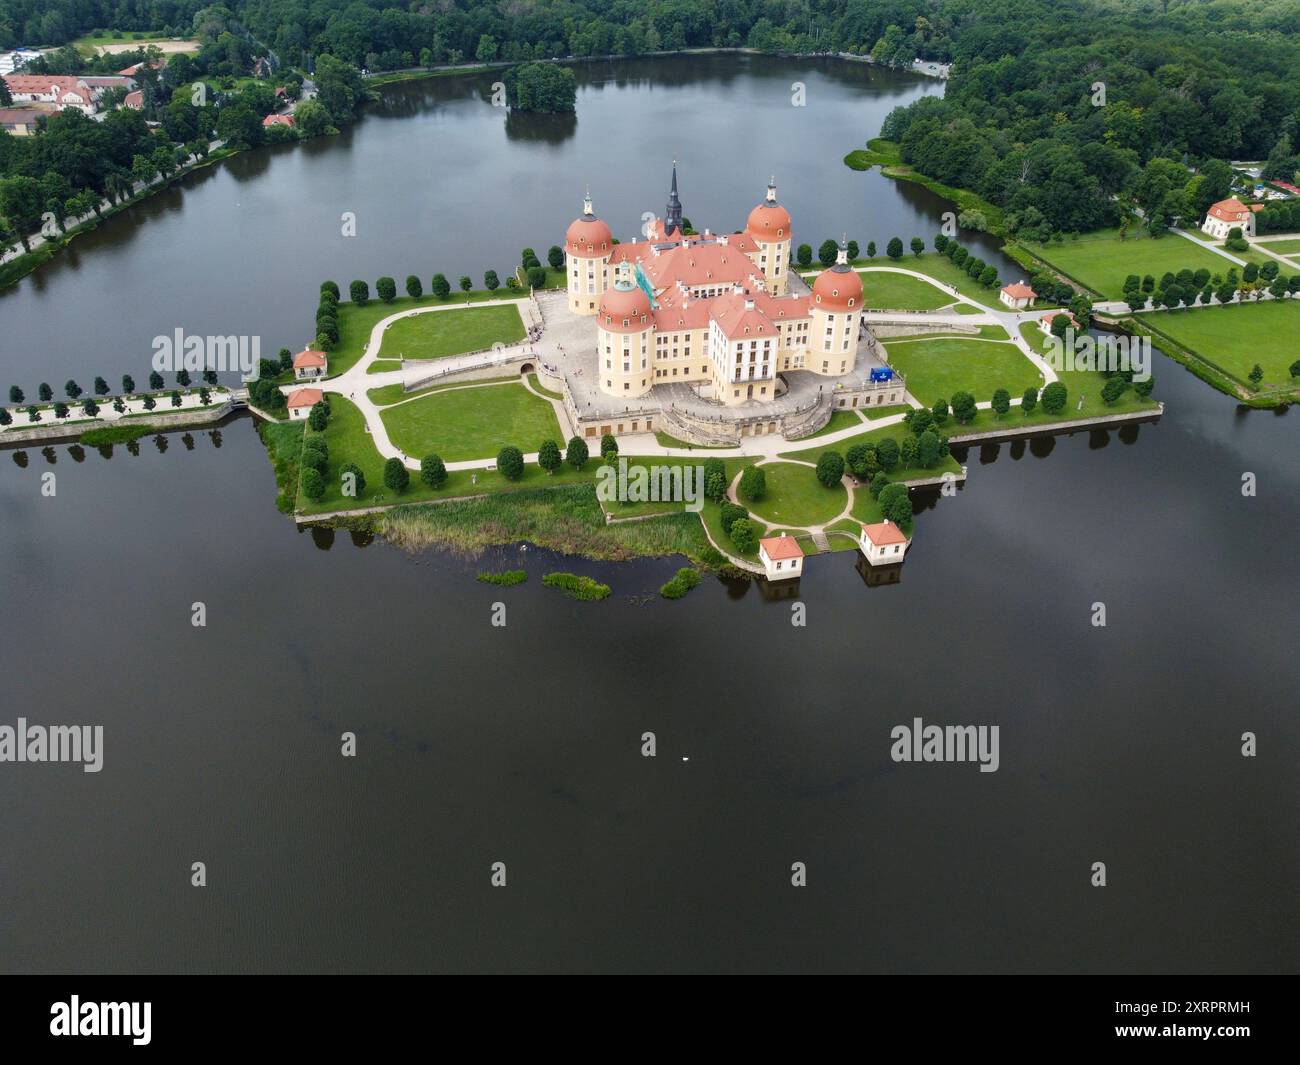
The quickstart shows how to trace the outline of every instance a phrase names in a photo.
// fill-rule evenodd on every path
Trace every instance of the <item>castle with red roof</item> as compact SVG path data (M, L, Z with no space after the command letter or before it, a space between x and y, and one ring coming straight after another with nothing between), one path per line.
M792 269L792 221L770 181L764 199L750 211L744 231L728 234L687 232L684 226L674 162L670 195L664 216L647 223L643 239L619 244L608 225L595 215L589 193L582 214L567 229L565 243L568 309L574 314L595 317L598 384L604 394L629 400L645 398L656 385L692 383L706 387L711 399L728 406L771 401L778 396L778 373L799 370L830 379L851 374L857 361L863 290L861 278L849 265L843 242L835 265L819 274L810 291Z

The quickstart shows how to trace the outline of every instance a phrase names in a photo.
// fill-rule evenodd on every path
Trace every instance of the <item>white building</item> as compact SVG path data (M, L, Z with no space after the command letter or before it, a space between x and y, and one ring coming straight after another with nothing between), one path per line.
M297 420L306 419L317 402L322 400L323 394L319 389L309 388L303 388L289 394L287 398L287 405L290 418Z
M759 557L764 567L768 580L783 580L800 577L804 555L796 539L783 533L781 536L761 539L759 543Z
M1007 306L1015 310L1022 310L1028 308L1032 303L1035 295L1033 289L1023 281L1018 281L1003 287L1000 291L1000 300Z
M97 111L96 101L99 93L84 80L73 76L55 75L8 74L3 77L14 103L39 103L50 104L60 109L71 107L81 111L89 117Z
M1226 240L1233 228L1241 228L1243 236L1249 237L1255 234L1254 210L1235 199L1226 199L1217 202L1210 207L1201 227L1202 232L1217 240Z
M863 524L859 542L859 547L867 562L873 565L887 565L902 562L910 541L898 526L887 519L879 523L871 524Z
M301 352L293 357L292 364L295 380L310 380L325 376L327 372L327 357L324 352L309 349Z

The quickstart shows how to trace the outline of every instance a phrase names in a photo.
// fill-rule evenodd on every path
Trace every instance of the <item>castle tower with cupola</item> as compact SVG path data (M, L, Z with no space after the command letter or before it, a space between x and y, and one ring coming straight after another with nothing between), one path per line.
M745 232L758 248L754 258L766 281L768 290L772 295L781 296L788 292L788 280L791 258L791 218L788 212L777 200L774 176L769 182L764 200L749 213Z
M846 241L840 241L836 263L817 277L812 287L811 315L812 319L806 362L806 369L828 376L842 375L852 370L856 360L858 337L862 311L863 286L861 276L849 266Z
M610 282L610 264L614 246L614 240L609 226L595 216L589 189L584 199L582 215L571 223L566 232L565 247L568 302L569 310L577 314L596 315L600 300Z

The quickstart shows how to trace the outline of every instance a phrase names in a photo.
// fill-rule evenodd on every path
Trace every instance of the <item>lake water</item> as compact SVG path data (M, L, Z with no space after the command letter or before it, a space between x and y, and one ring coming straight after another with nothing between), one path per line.
M511 546L480 560L400 552L346 533L302 532L275 511L273 473L249 421L103 452L61 445L0 453L0 673L9 695L1 721L104 724L104 770L94 775L66 765L0 765L0 967L6 971L449 970L1293 970L1296 917L1296 530L1300 525L1296 415L1246 411L1160 357L1156 393L1169 407L1160 424L970 450L968 487L922 513L900 584L868 588L848 553L811 559L799 589L808 625L792 627L790 603L709 579L676 604L655 594L680 559L602 564ZM586 181L616 232L631 234L642 210L661 210L674 152L687 213L698 226L738 227L773 169L801 240L931 235L941 200L839 163L897 105L940 86L857 66L719 57L584 68L576 122L513 123L476 96L491 81L444 79L386 89L383 103L339 139L237 157L132 210L0 299L6 375L22 383L147 371L149 337L165 331L259 332L270 349L304 341L319 279L508 269L525 243L545 250L576 211ZM889 730L912 721L1000 726L1001 766L894 764ZM604 604L572 604L539 582L554 567L594 574L616 590ZM502 592L472 580L481 567L524 566L530 583ZM358 213L358 237L339 236L341 211ZM339 757L341 732L357 733L359 757ZM791 82L807 83L808 108L789 107ZM794 861L807 862L808 888L789 885ZM1088 886L1095 861L1107 863L1108 887ZM189 886L193 861L207 863L207 887ZM1258 757L1240 756L1244 731L1258 735ZM496 861L507 863L508 887L488 884ZM656 733L658 757L640 756L643 732ZM489 625L495 600L507 602L507 626ZM1244 471L1258 476L1258 496L1241 496ZM207 627L190 625L192 603L206 604ZM1107 627L1091 626L1093 603L1106 603Z

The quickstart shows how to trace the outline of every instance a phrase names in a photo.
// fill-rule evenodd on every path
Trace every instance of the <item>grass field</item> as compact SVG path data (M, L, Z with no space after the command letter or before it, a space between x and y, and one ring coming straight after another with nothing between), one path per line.
M1122 298L1124 281L1130 273L1141 277L1149 274L1158 280L1166 272L1178 273L1182 269L1208 269L1212 274L1223 274L1235 264L1171 231L1157 239L1131 231L1125 240L1119 240L1117 229L1106 229L1083 235L1079 239L1047 244L1024 244L1027 250L1083 285L1109 299Z
M1014 399L1028 387L1043 384L1041 374L1014 344L960 338L911 341L901 338L886 344L890 363L905 376L909 393L928 406L941 398L950 399L955 392L965 390L975 395L977 402L988 401L997 388L1006 388Z
M363 306L348 302L340 302L338 317L340 337L339 343L329 357L330 376L339 376L357 363L363 354L374 326L381 320L395 313L419 307L467 304L475 300L494 299L524 299L528 293L502 288L492 293L486 292L456 293L443 300L429 294L419 298L399 297L388 304L374 298ZM347 284L340 286L346 295ZM390 368L397 368L395 361Z
M1200 308L1139 316L1142 323L1167 334L1180 344L1244 382L1257 362L1265 372L1261 390L1294 386L1289 374L1289 365L1300 358L1300 300L1287 299L1221 307ZM1159 346L1158 336L1153 342Z
M863 276L864 294L881 276L891 276L878 271L872 272L871 267L893 266L925 274L943 283L954 287L962 294L988 307L998 307L998 286L987 288L975 281L946 257L935 252L927 252L918 257L909 252L900 260L895 262L885 257L879 257L873 260L856 259L854 265ZM945 303L953 302L951 296L944 300L945 293L936 289L937 296Z
M512 443L525 453L533 452L548 437L563 445L564 438L550 403L531 394L519 384L502 384L446 390L386 409L381 415L393 443L414 458L435 452L448 462L495 456L502 446Z
M825 524L838 516L847 507L848 495L842 484L828 490L817 480L814 468L799 463L783 462L770 462L761 467L766 479L766 493L763 499L755 503L741 502L753 513L774 525L796 527Z
M389 325L383 335L379 358L434 359L487 349L495 343L512 344L524 338L525 328L517 305L503 305L430 312L399 320Z
M953 302L951 295L925 281L903 274L888 273L882 269L862 274L864 291L863 304L867 309L882 310L934 310Z
M1279 240L1270 240L1262 241L1260 246L1265 247L1278 254L1288 256L1293 254L1300 253L1300 239L1283 239Z

